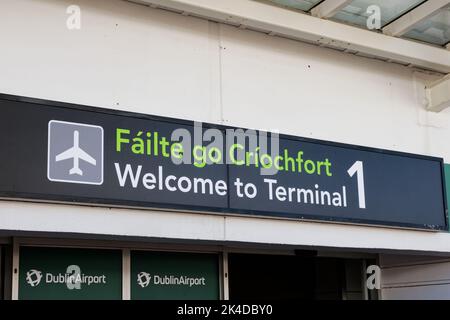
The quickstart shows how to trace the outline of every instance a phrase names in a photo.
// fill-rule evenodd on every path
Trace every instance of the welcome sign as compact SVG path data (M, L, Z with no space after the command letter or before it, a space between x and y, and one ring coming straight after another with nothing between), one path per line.
M447 213L442 159L275 134L239 128L235 128L69 104L3 95L0 100L0 194L2 198L52 201L113 206L141 207L226 214L234 214L355 223L435 230L446 230Z
M219 299L220 284L219 283L219 259L218 255L212 254L188 253L160 252L136 251L131 251L130 255L131 261L131 276L130 281L131 295L131 299L136 300L156 299L205 300L215 300Z

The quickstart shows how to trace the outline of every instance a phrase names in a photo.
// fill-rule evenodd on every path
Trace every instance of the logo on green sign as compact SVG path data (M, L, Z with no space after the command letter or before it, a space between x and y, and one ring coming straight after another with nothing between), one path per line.
M26 273L26 280L29 285L33 287L38 286L42 279L42 272L34 269L30 270Z
M150 274L145 272L140 272L137 276L137 281L138 285L139 285L143 288L147 287L150 284L151 278Z

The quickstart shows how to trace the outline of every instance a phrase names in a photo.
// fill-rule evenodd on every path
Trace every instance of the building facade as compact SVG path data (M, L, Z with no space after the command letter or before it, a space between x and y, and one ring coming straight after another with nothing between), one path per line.
M219 126L279 131L283 135L369 148L443 159L443 163L450 163L450 109L427 111L427 88L450 72L450 53L447 49L379 34L380 56L391 50L399 59L381 59L372 55L285 34L281 30L294 30L287 19L303 13L261 2L246 0L228 2L230 13L229 20L218 15L226 12L208 6L205 1L145 1L139 4L126 1L7 0L0 3L0 91L4 110L14 104L33 105L38 115L50 112L48 107L87 106L82 112L95 112L103 108L118 116L146 115L200 122ZM168 198L166 207L149 208L131 203L59 200L52 196L48 199L22 194L18 182L9 193L3 190L0 205L1 290L3 299L369 299L450 299L450 237L447 219L439 230L322 219L297 219L224 210L201 210L172 207ZM2 176L24 182L40 169L40 164L19 151L14 161L1 161ZM230 15L240 4L243 12L250 6L252 14L270 12L278 19L286 18L284 27L271 32L265 23ZM36 148L35 138L40 134L23 123L3 119L3 125L29 143L23 149ZM406 48L410 42L423 51L425 58L416 58L418 64L403 62L420 53L405 53L403 58L392 47ZM342 24L307 15L309 19L334 26ZM30 161L27 171L19 171L14 163ZM445 164L446 188L450 192L450 167ZM424 181L410 171L416 190ZM2 143L10 147L14 137L5 134ZM41 143L44 154L51 153L49 145ZM20 113L20 117L33 119L32 114ZM375 287L366 286L370 275ZM73 122L89 123L88 117ZM441 216L448 219L445 205ZM356 41L349 30L349 42ZM364 30L368 38L374 32ZM422 216L431 217L431 209ZM3 160L9 155L3 150Z

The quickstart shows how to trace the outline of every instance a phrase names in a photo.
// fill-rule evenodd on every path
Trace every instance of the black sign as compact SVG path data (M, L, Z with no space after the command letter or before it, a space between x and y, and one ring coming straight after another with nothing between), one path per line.
M160 117L5 95L0 95L0 194L2 198L19 198L114 206L161 208L177 210L209 212L344 222L436 230L444 230L447 226L442 159L295 137L262 132Z

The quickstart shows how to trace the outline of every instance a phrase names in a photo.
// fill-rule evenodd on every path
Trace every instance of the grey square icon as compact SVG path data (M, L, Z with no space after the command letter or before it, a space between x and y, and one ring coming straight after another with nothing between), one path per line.
M99 126L53 120L48 123L48 161L47 176L50 181L71 183L100 185L103 183L104 151L104 135L103 128Z

